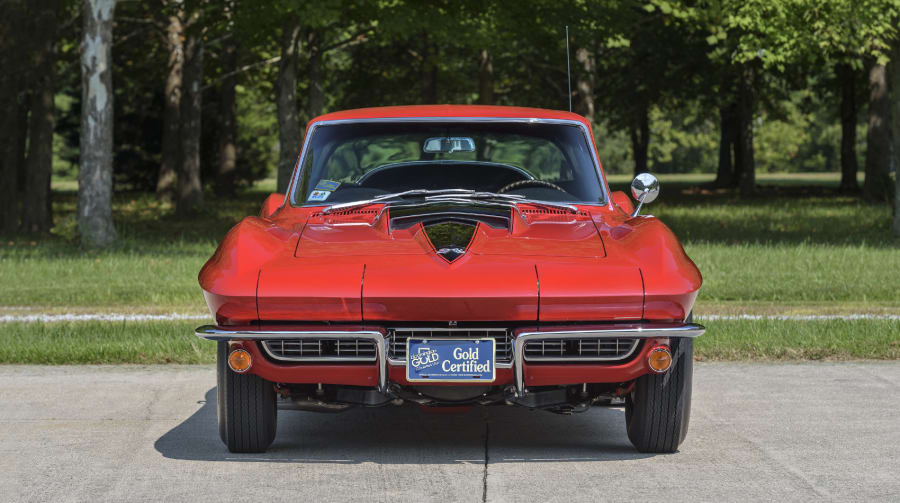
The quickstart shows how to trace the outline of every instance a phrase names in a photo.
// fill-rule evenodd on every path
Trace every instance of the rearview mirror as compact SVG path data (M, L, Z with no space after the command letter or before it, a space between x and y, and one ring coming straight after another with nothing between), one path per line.
M424 153L441 153L450 154L456 152L475 152L475 143L473 139L468 137L434 137L428 139L424 142L423 149Z
M658 179L653 175L649 173L641 173L635 177L631 185L631 191L634 198L638 203L632 215L633 217L638 215L643 204L653 202L657 197L659 193L660 187Z

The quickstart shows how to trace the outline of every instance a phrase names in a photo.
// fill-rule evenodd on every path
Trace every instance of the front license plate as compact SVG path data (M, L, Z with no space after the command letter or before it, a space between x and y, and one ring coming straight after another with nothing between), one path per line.
M491 338L477 339L426 339L408 338L407 343L407 380L411 382L451 382L466 381L493 382L495 378L495 340Z

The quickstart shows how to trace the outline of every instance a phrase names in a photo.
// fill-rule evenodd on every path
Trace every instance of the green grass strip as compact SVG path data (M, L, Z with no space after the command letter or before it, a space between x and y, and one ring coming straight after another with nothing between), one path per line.
M7 323L0 325L0 363L37 364L109 364L132 363L138 364L193 363L214 363L216 344L193 336L193 329L201 323L194 321L155 321L150 322L79 322L57 323Z
M705 323L708 332L696 340L695 353L698 360L817 360L900 359L900 321L872 319L854 320L825 320L805 321L763 319L759 320L718 320Z
M3 323L0 332L0 363L13 364L118 364L213 363L215 359L215 343L195 338L193 330L199 321L152 321L143 322ZM727 361L900 359L900 321L878 319L795 321L763 319L759 320L719 320L706 322L708 333L696 340L695 355L697 359Z

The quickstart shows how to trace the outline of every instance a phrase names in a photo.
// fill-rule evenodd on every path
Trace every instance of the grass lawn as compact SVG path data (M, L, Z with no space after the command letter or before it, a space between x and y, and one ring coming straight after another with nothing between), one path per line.
M211 363L215 361L215 343L192 336L193 330L201 321L152 321L143 322L5 323L0 334L0 363L59 364L142 363L146 364L179 363ZM695 357L699 360L809 360L900 359L900 321L875 319L810 321L742 320L727 321L717 320L704 321L701 317L698 321L707 325L708 332L695 341Z
M900 314L900 243L890 236L890 208L885 205L867 205L855 198L832 194L838 180L834 174L760 175L761 194L751 199L697 185L712 180L710 175L661 175L662 195L645 211L657 215L676 232L705 277L696 309L696 314L835 314L865 312ZM38 239L13 235L0 239L0 315L33 312L78 312L205 313L205 308L195 276L226 231L244 215L255 214L274 183L268 180L230 200L208 199L204 212L190 221L178 218L171 207L145 194L116 194L114 211L120 242L111 249L99 252L80 249L75 236L75 186L55 184L54 203L55 225L52 236ZM190 335L195 322L102 323L81 322L65 324L3 324L5 341L21 340L1 351L0 362L183 362L208 361L212 353ZM698 356L712 359L752 358L897 358L900 329L895 321L861 320L842 322L739 321L710 323L710 333L698 342ZM613 176L613 190L626 190L631 177ZM63 343L55 350L44 344L57 335ZM12 347L33 348L25 352L10 352Z

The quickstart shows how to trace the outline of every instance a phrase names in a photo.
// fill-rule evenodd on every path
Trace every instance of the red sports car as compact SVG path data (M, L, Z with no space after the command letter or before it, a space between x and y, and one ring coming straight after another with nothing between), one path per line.
M671 231L654 216L637 216L641 205L654 200L660 187L653 175L640 174L631 186L637 209L623 192L610 192L597 155L590 123L573 113L527 108L472 106L415 106L362 109L329 114L311 120L287 193L269 196L259 216L246 217L229 232L198 278L216 325L197 328L197 336L218 341L218 422L222 440L232 452L263 452L274 441L278 408L336 412L353 406L380 407L412 402L424 406L507 405L567 414L624 400L628 437L640 452L674 452L686 436L690 412L693 339L705 331L690 318L702 276Z

